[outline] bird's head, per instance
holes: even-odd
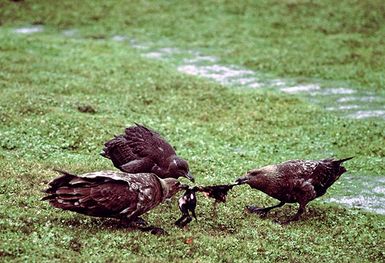
[[[177,178],[181,177],[185,177],[191,181],[194,182],[195,180],[194,178],[189,171],[189,167],[187,161],[178,157],[174,157],[170,162],[168,169],[168,173],[173,177]]]
[[[238,185],[241,184],[249,183],[251,181],[256,180],[264,173],[260,170],[258,169],[254,169],[247,172],[247,173],[240,177],[235,181]]]
[[[173,178],[164,178],[166,179],[162,179],[163,188],[163,192],[165,199],[170,198],[175,195],[175,194],[181,190],[187,189],[188,187],[188,185],[183,184],[178,181],[177,179]]]
[[[277,173],[277,169],[275,165],[270,165],[257,169],[253,169],[249,171],[243,176],[237,179],[236,182],[238,185],[247,183],[248,184],[252,183],[253,184],[258,184],[263,182],[266,181],[266,178],[272,178],[272,175],[274,175]]]

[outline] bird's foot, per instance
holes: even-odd
[[[155,235],[162,235],[166,234],[166,231],[161,228],[153,226],[149,226],[147,222],[143,219],[141,217],[137,217],[136,219],[128,221],[126,220],[127,221],[122,220],[122,224],[127,228],[132,230],[136,230],[137,229],[143,232],[148,232]]]
[[[273,222],[283,226],[289,225],[292,221],[293,223],[293,221],[289,219],[290,220],[287,220],[281,221],[277,219],[273,221]]]
[[[261,216],[262,217],[264,217],[268,214],[267,213],[270,209],[261,208],[254,206],[246,206],[246,210],[250,213],[255,213]]]
[[[168,233],[163,229],[158,227],[152,226],[148,226],[144,227],[139,227],[138,229],[142,231],[143,232],[148,232],[155,235],[165,235]]]
[[[279,224],[282,225],[288,225],[293,222],[300,220],[299,219],[299,218],[295,216],[293,217],[292,217],[283,221],[277,220],[279,219],[274,220],[274,222]]]
[[[137,218],[132,220],[122,219],[121,222],[121,226],[125,227],[126,228],[134,229],[138,228],[145,227],[148,225],[146,221],[140,217]]]
[[[183,215],[182,217],[178,219],[175,223],[175,225],[181,228],[182,228],[192,221],[192,217],[188,215]]]
[[[139,217],[134,220],[130,222],[130,226],[133,227],[146,227],[148,224],[143,218]]]

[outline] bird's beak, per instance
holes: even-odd
[[[247,182],[249,180],[245,177],[241,177],[239,178],[235,181],[237,185],[243,184]]]
[[[185,176],[186,178],[190,180],[190,181],[194,183],[195,181],[194,177],[192,176],[190,172],[188,172]]]

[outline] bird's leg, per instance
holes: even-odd
[[[152,226],[148,226],[146,227],[139,227],[138,229],[142,231],[143,232],[150,232],[151,234],[158,235],[164,235],[168,233],[163,229],[158,227]]]
[[[190,216],[188,212],[183,212],[182,216],[175,222],[175,226],[176,225],[180,227],[182,227],[186,225],[184,222],[186,219],[187,218],[191,217]]]
[[[256,213],[262,216],[266,216],[267,213],[271,210],[275,208],[277,208],[282,206],[286,203],[284,202],[280,202],[280,203],[274,206],[264,208],[260,208],[255,206],[247,206],[246,209],[251,213]]]
[[[197,222],[197,218],[195,213],[195,209],[192,209],[190,210],[192,215],[195,219]]]
[[[166,234],[166,231],[161,228],[146,224],[148,223],[140,217],[138,217],[131,223],[135,224],[133,226],[143,232],[150,232],[151,234],[160,235]]]
[[[121,222],[124,227],[129,228],[133,228],[146,227],[148,225],[146,221],[140,217],[136,217],[135,219],[131,220],[124,218],[121,219]]]
[[[307,205],[307,201],[306,203],[300,203],[299,208],[296,214],[290,218],[285,221],[279,223],[284,225],[286,224],[290,224],[289,223],[294,221],[298,221],[303,213],[304,213],[306,205]]]
[[[185,214],[175,222],[175,226],[176,225],[181,228],[185,226],[192,221],[192,217],[188,214]]]
[[[145,220],[140,217],[136,217],[136,218],[132,220],[122,219],[122,225],[131,230],[137,229],[144,232],[149,232],[152,234],[159,235],[166,234],[166,232],[161,228],[149,225],[148,224]]]
[[[213,218],[216,218],[217,216],[217,207],[218,203],[216,199],[213,204],[212,215]]]

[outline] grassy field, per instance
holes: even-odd
[[[251,0],[239,2],[229,1],[182,1],[132,1],[128,3],[122,0],[108,1],[100,3],[90,0],[86,0],[79,4],[77,0],[59,2],[51,0],[23,1],[15,3],[11,1],[0,2],[0,23],[7,25],[44,24],[63,29],[74,28],[80,29],[90,37],[103,37],[116,34],[128,34],[139,39],[154,41],[160,40],[176,42],[180,45],[207,50],[231,63],[242,65],[258,71],[275,74],[281,77],[309,77],[327,80],[341,80],[346,81],[359,88],[381,91],[385,85],[385,52],[383,47],[385,43],[385,2],[381,0],[372,0],[368,1],[352,0],[337,1],[331,0],[316,1],[306,0]]]
[[[315,201],[309,205],[303,221],[284,226],[273,223],[274,218],[284,218],[297,210],[294,205],[279,209],[263,220],[242,210],[248,204],[271,205],[276,201],[244,186],[233,189],[226,204],[218,206],[216,217],[212,215],[211,200],[198,196],[198,222],[193,221],[187,229],[178,229],[172,224],[180,215],[175,200],[170,204],[163,204],[144,216],[149,222],[166,230],[168,235],[159,237],[119,227],[114,220],[95,219],[55,209],[40,201],[45,184],[56,175],[51,168],[59,168],[78,173],[113,168],[110,162],[98,155],[104,142],[134,122],[143,123],[157,130],[175,146],[179,155],[187,159],[198,184],[229,183],[251,168],[295,158],[356,157],[345,164],[351,175],[385,175],[385,122],[374,119],[359,121],[340,118],[295,97],[265,91],[242,88],[232,89],[177,73],[172,66],[143,58],[127,44],[108,40],[107,35],[128,34],[138,39],[159,41],[170,40],[182,47],[207,49],[233,62],[272,74],[348,81],[362,88],[375,90],[384,86],[383,40],[379,35],[384,32],[384,4],[380,1],[323,1],[319,3],[308,1],[252,1],[241,4],[211,2],[199,5],[169,1],[151,3],[146,1],[96,3],[92,1],[19,1],[1,1],[0,6],[0,150],[0,261],[30,262],[59,261],[94,262],[201,262],[268,261],[305,262],[380,262],[384,261],[384,216]],[[13,28],[31,24],[45,24],[46,31],[33,35],[16,35]],[[85,38],[67,38],[59,34],[61,30],[77,28]],[[351,63],[343,60],[349,52],[360,54]],[[82,106],[91,106],[96,112],[90,113],[79,111]],[[358,47],[343,45],[344,41],[355,43]]]

